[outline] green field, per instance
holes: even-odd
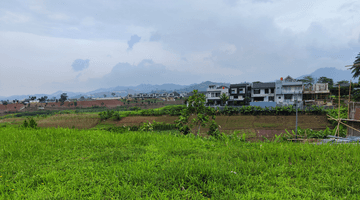
[[[360,199],[359,174],[360,149],[358,145],[318,145],[294,143],[254,143],[242,142],[239,138],[229,137],[219,140],[180,135],[175,132],[134,132],[116,133],[98,130],[85,130],[57,128],[25,129],[12,126],[0,127],[0,199],[356,199]]]

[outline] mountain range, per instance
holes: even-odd
[[[51,94],[38,94],[16,95],[10,96],[8,97],[0,96],[0,100],[15,100],[13,99],[21,100],[29,97],[30,96],[35,96],[39,98],[46,95],[49,99],[54,97],[59,99],[62,93],[67,93],[68,98],[80,98],[80,96],[97,98],[106,96],[111,97],[114,92],[116,96],[120,96],[124,97],[128,94],[145,93],[150,93],[157,92],[157,93],[168,92],[169,93],[174,91],[179,92],[190,92],[196,89],[200,91],[206,91],[209,85],[219,85],[230,86],[230,83],[223,83],[207,81],[197,84],[183,85],[173,84],[169,83],[169,84],[156,85],[146,84],[141,84],[137,86],[119,86],[108,88],[102,88],[91,91],[86,93],[76,92],[61,91],[61,90]],[[312,76],[315,80],[323,76],[325,77],[332,78],[335,83],[342,80],[352,80],[353,82],[357,79],[352,79],[352,75],[350,70],[341,70],[334,68],[321,68],[314,71],[313,73],[300,76],[294,79],[301,79],[308,75]]]

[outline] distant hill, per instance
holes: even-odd
[[[332,68],[328,67],[324,68],[321,68],[314,71],[313,73],[301,76],[296,78],[297,79],[301,79],[305,77],[306,76],[310,75],[314,78],[318,78],[317,79],[323,76],[329,78],[333,79],[334,83],[338,82],[339,81],[346,80],[354,82],[355,81],[357,82],[358,79],[353,79],[352,76],[351,70],[340,70],[333,67]]]

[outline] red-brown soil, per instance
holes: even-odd
[[[289,130],[287,131],[295,130],[295,126],[296,116],[216,116],[216,120],[217,124],[221,126],[220,131],[228,134],[232,134],[236,130],[240,130],[241,134],[245,131],[248,139],[250,137],[251,140],[263,140],[263,136],[267,138],[274,138],[275,134],[280,135],[281,133],[285,133],[285,129]],[[160,122],[175,124],[174,122],[179,116],[130,116],[124,118],[119,121],[112,121],[108,120],[107,122],[115,125],[116,126],[120,126],[124,125],[127,126],[140,125],[143,123],[148,121],[152,123],[153,121]],[[324,130],[326,127],[333,128],[331,124],[327,120],[326,115],[298,115],[298,127],[301,127],[303,129],[309,128],[315,130]],[[210,129],[206,128],[200,127],[200,135],[204,136],[208,135],[205,133]],[[193,131],[196,132],[198,127],[193,127]],[[189,120],[190,122],[195,116],[191,116]],[[248,134],[251,132],[256,134]]]

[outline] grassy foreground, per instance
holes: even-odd
[[[122,134],[97,130],[56,129],[52,128],[34,130],[11,127],[2,127],[0,131],[0,199],[335,199],[360,199],[359,175],[360,149],[359,145],[320,145],[289,143],[252,143],[242,142],[236,138],[219,140],[182,136],[174,132],[127,132]]]

